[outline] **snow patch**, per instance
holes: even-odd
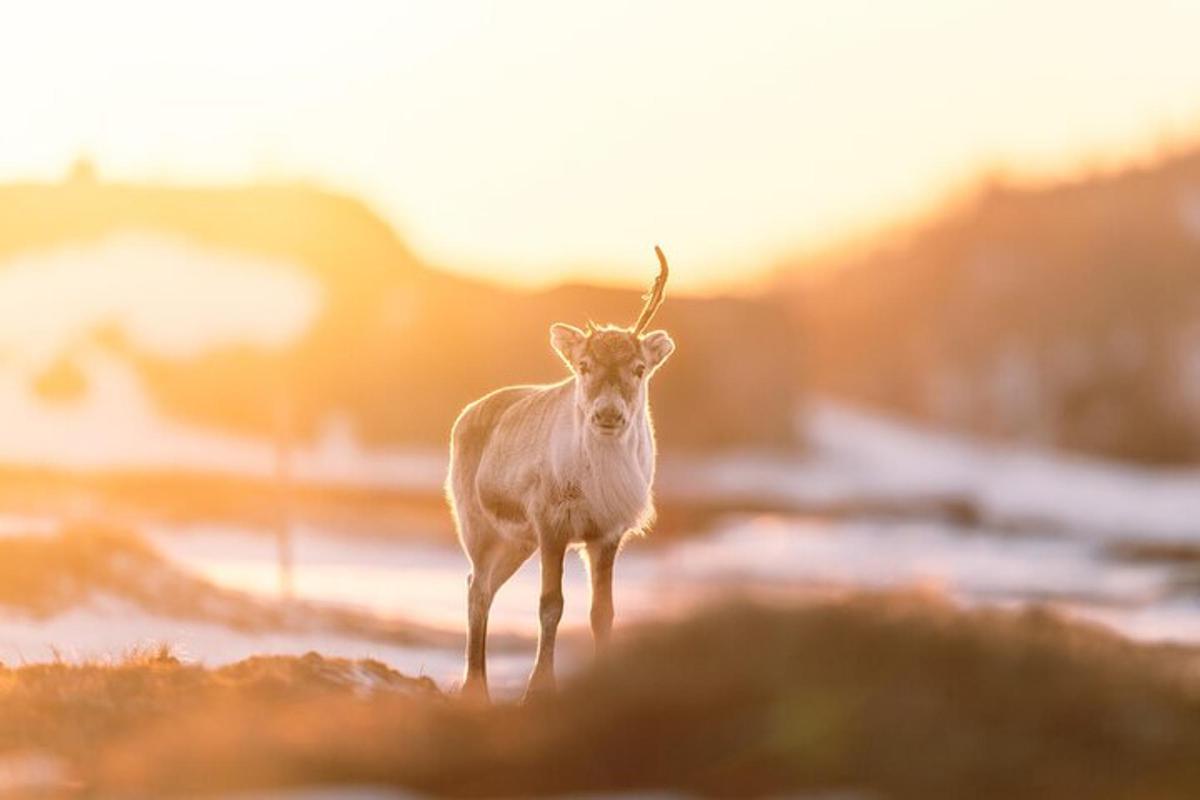
[[[9,665],[50,661],[59,658],[72,662],[116,660],[132,650],[167,644],[180,659],[216,666],[232,663],[254,656],[302,655],[312,650],[330,658],[375,659],[410,677],[429,676],[445,688],[453,685],[461,676],[462,656],[457,650],[389,645],[336,634],[309,632],[272,632],[252,633],[234,630],[216,623],[174,619],[153,614],[120,598],[100,595],[87,604],[41,620],[9,612],[0,615],[0,661]],[[489,660],[489,671],[496,670],[498,685],[514,691],[520,687],[531,659],[506,653],[493,653]]]
[[[987,443],[922,428],[904,421],[834,403],[813,403],[806,418],[811,452],[805,456],[776,456],[748,453],[682,460],[664,457],[657,486],[659,496],[693,500],[758,503],[799,510],[832,506],[869,508],[886,503],[914,509],[959,500],[978,511],[984,523],[1005,526],[1036,525],[1101,539],[1134,537],[1173,540],[1200,540],[1200,470],[1145,468],[1040,449]]]
[[[162,413],[151,400],[135,370],[127,361],[98,348],[82,348],[77,354],[77,363],[88,383],[88,392],[76,402],[47,404],[36,395],[25,376],[11,370],[0,370],[0,417],[4,422],[4,435],[0,440],[0,462],[74,470],[186,470],[267,479],[275,474],[276,448],[272,442],[252,437],[234,435],[184,422]],[[399,451],[367,448],[357,440],[348,422],[333,417],[316,440],[293,448],[293,473],[297,480],[329,484],[402,487],[438,491],[445,471],[446,457],[440,452],[417,450]]]
[[[142,351],[178,358],[194,356],[216,346],[233,343],[275,348],[291,341],[309,327],[323,303],[321,286],[301,268],[288,262],[210,246],[181,237],[146,231],[124,231],[87,243],[72,244],[13,256],[0,266],[0,350],[31,367],[44,366],[98,327],[114,323]]]

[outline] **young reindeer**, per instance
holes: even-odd
[[[468,636],[463,694],[487,699],[486,646],[488,615],[495,593],[536,550],[541,556],[540,636],[526,697],[554,689],[555,636],[563,609],[562,574],[566,549],[576,544],[585,548],[591,583],[591,628],[598,651],[607,641],[613,621],[612,576],[615,558],[626,534],[647,527],[653,515],[651,488],[655,467],[655,442],[647,401],[647,381],[675,349],[666,331],[643,332],[663,301],[669,266],[660,248],[654,248],[661,268],[637,321],[629,328],[589,325],[586,331],[561,323],[550,326],[550,343],[572,372],[570,377],[553,385],[504,387],[466,406],[452,430],[450,467],[446,488],[462,546],[472,565],[468,581]]]

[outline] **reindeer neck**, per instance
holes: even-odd
[[[580,419],[576,424],[576,456],[580,474],[595,477],[614,474],[610,470],[617,468],[618,473],[629,476],[631,472],[636,474],[638,483],[649,483],[653,475],[653,446],[648,414],[643,406],[623,433],[616,437],[602,437],[587,429],[587,425]]]
[[[623,434],[617,437],[600,437],[588,430],[581,420],[576,426],[575,462],[571,471],[587,505],[590,518],[602,531],[619,533],[640,527],[649,516],[650,485],[653,479],[653,450],[648,416],[643,407]]]

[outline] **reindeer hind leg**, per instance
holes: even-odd
[[[485,540],[475,539],[468,552],[473,568],[468,578],[468,636],[466,652],[466,672],[463,685],[463,695],[486,701],[488,695],[486,660],[486,643],[489,611],[496,592],[529,557],[533,551],[533,546],[511,541],[489,531],[490,535]],[[464,536],[464,542],[471,541]]]

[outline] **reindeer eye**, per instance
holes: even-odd
[[[640,379],[644,376],[645,372],[645,366],[639,364],[634,368],[633,372],[636,378]]]

